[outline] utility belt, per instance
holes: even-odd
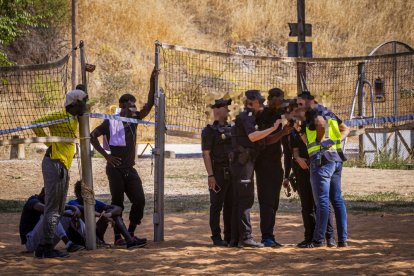
[[[213,165],[213,170],[214,174],[218,174],[216,175],[222,174],[224,180],[230,180],[231,173],[230,172],[230,167],[228,166]]]

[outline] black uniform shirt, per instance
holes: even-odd
[[[248,148],[257,148],[258,144],[250,141],[248,135],[258,130],[258,127],[256,123],[256,117],[252,109],[247,108],[239,114],[236,118],[235,123],[231,130],[232,138],[233,149],[237,151],[238,147],[240,146]]]
[[[263,111],[257,116],[256,120],[259,130],[264,130],[269,128],[273,126],[276,121],[276,120],[281,119],[281,113],[272,109],[265,107]],[[266,154],[275,155],[279,157],[280,159],[282,152],[281,147],[281,143],[280,139],[277,143],[265,146],[264,150],[265,150]],[[273,134],[280,131],[282,128],[281,124],[278,129],[271,134]]]
[[[221,126],[217,120],[211,125],[207,125],[202,131],[201,137],[202,139],[202,150],[209,150],[212,161],[214,165],[228,166],[229,161],[228,156],[232,149],[231,134],[230,135],[231,126],[227,124]]]

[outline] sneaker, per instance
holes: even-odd
[[[331,238],[327,240],[327,246],[331,248],[336,247],[337,247],[337,244],[335,239],[333,238]]]
[[[127,243],[126,246],[127,249],[140,248],[141,248],[147,245],[147,243],[145,242],[140,242],[134,240],[130,243]]]
[[[239,247],[239,241],[237,240],[230,240],[230,242],[228,244],[229,247]]]
[[[317,242],[319,241],[313,241],[312,243],[313,247],[307,247],[310,248],[315,248],[322,247],[326,246],[326,245],[325,241]]]
[[[261,243],[266,247],[282,247],[282,245],[275,240],[273,239],[268,238],[266,239],[262,239]]]
[[[121,238],[117,240],[115,240],[114,245],[117,246],[124,246],[126,245],[126,241],[122,238]]]
[[[338,242],[338,247],[343,248],[344,247],[348,247],[348,243],[345,241],[342,241]]]
[[[252,238],[250,238],[245,240],[240,244],[244,247],[264,248],[264,244],[254,241]]]
[[[111,246],[111,245],[105,242],[105,241],[98,238],[96,238],[96,244],[97,248],[110,248]]]
[[[71,243],[67,249],[66,248],[67,252],[75,252],[80,251],[85,249],[85,247],[84,246],[73,243]]]
[[[215,237],[217,238],[212,238],[213,244],[215,246],[226,246],[227,248],[228,244],[226,241],[225,241],[220,238],[222,237]]]
[[[308,241],[306,241],[306,240],[302,242],[297,245],[298,248],[313,248],[315,247],[313,243],[314,242]]]
[[[309,240],[304,240],[296,245],[298,246],[296,247],[302,248],[307,244],[311,243],[313,241]]]

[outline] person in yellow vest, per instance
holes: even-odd
[[[349,133],[349,129],[335,114],[316,102],[310,92],[304,91],[299,95],[297,100],[298,106],[304,109],[306,118],[305,129],[305,134],[303,138],[307,145],[307,149],[310,159],[310,172],[312,189],[316,206],[316,224],[314,232],[312,247],[321,247],[326,245],[325,237],[329,215],[329,206],[331,202],[335,212],[338,236],[338,247],[346,247],[348,235],[347,232],[347,214],[345,205],[341,190],[342,162],[346,160],[342,150],[341,141],[346,138]]]
[[[66,257],[67,254],[54,249],[54,241],[55,229],[59,223],[60,218],[65,209],[65,205],[68,188],[69,178],[68,172],[71,166],[75,150],[75,143],[61,142],[46,143],[48,148],[42,162],[42,171],[44,180],[45,198],[43,232],[42,240],[35,251],[35,257],[40,258],[57,258]],[[38,123],[64,119],[69,119],[71,120],[48,126],[50,136],[55,136],[75,138],[78,124],[77,119],[70,117],[83,115],[86,111],[87,94],[83,91],[85,86],[78,85],[76,89],[71,91],[66,94],[65,109],[45,116],[34,121],[33,123]],[[33,128],[34,133],[39,137],[47,136],[43,128]]]

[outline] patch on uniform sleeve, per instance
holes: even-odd
[[[248,116],[252,116],[252,112],[250,112],[249,111]]]
[[[257,130],[259,129],[259,128],[257,124],[255,126],[256,131]]]

